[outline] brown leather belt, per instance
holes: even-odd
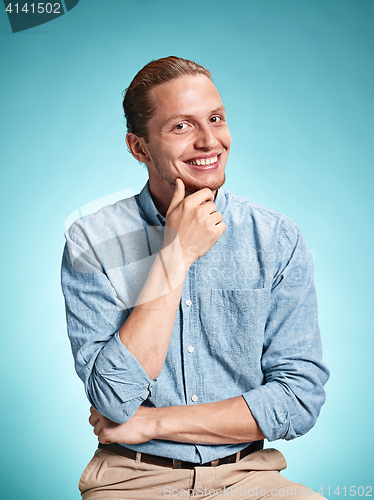
[[[196,467],[206,467],[222,465],[236,462],[248,455],[256,451],[263,449],[263,440],[252,442],[248,447],[237,453],[209,462],[201,464],[152,455],[145,453],[140,453],[127,448],[117,443],[107,444],[99,443],[98,447],[119,455],[141,462],[177,469],[192,469]]]

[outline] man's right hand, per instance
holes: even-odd
[[[216,211],[216,206],[213,193],[209,188],[204,188],[186,197],[185,196],[185,187],[183,181],[177,177],[175,191],[169,207],[166,214],[165,237],[164,247],[168,245],[174,238],[176,233],[180,243],[186,268],[188,269],[194,262],[207,253],[218,240],[226,229],[226,224],[222,221],[223,217],[221,213]]]

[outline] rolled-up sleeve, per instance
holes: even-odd
[[[322,359],[322,349],[318,322],[316,293],[313,281],[313,264],[311,255],[297,226],[289,220],[279,230],[278,257],[274,275],[272,277],[272,287],[265,331],[263,355],[261,360],[264,377],[264,384],[242,395],[265,436],[270,442],[279,439],[291,440],[306,433],[315,423],[325,399],[324,385],[329,377],[329,371]]]
[[[84,384],[86,394],[92,406],[108,418],[119,423],[127,421],[150,394],[154,383],[147,375],[141,365],[120,340],[119,331],[129,315],[129,309],[118,307],[116,294],[110,282],[83,235],[69,231],[66,235],[67,242],[63,254],[61,277],[62,287],[65,300],[68,333],[75,362],[75,369]],[[85,255],[84,260],[80,256]]]

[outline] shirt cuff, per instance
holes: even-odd
[[[123,422],[128,420],[136,411],[142,402],[146,400],[151,394],[154,385],[154,381],[148,377],[142,366],[121,341],[119,337],[119,331],[108,341],[98,355],[95,364],[95,369],[94,384],[91,384],[91,398],[94,404],[93,405],[99,412],[116,422]]]
[[[285,395],[283,389],[279,384],[272,382],[267,383],[242,395],[250,410],[263,433],[268,441],[274,441],[280,439],[284,439],[288,440],[292,439],[296,436],[291,427],[289,415],[285,401]]]

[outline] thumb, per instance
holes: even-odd
[[[176,181],[176,185],[174,193],[171,202],[167,211],[167,213],[169,213],[177,207],[183,200],[185,196],[185,186],[182,180],[183,179],[177,178]]]

